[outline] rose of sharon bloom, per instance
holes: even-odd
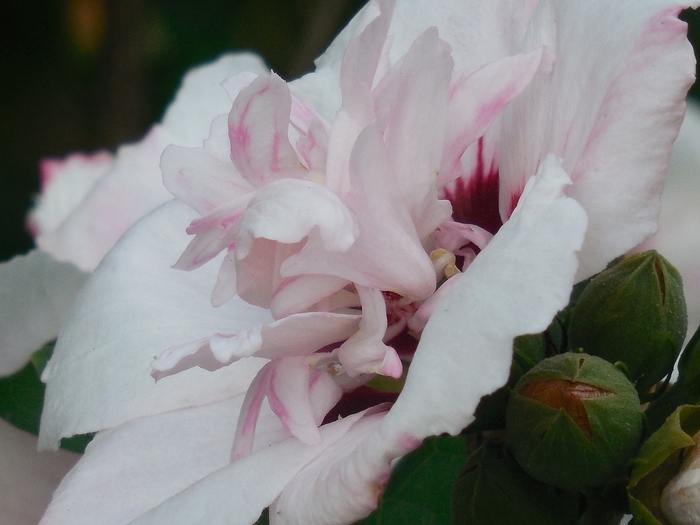
[[[240,74],[223,82],[232,102],[229,112],[214,119],[202,147],[168,147],[161,161],[165,185],[177,198],[136,223],[105,258],[81,295],[44,376],[48,384],[39,445],[54,448],[61,437],[99,430],[80,463],[65,477],[41,523],[45,524],[254,523],[269,505],[271,523],[344,524],[364,517],[375,508],[395,459],[418,447],[425,437],[446,432],[455,434],[471,422],[479,399],[507,381],[514,336],[542,331],[567,302],[572,285],[644,240],[655,231],[660,190],[694,70],[692,51],[677,16],[684,4],[666,1],[446,2],[375,0],[367,5],[317,62],[317,71],[289,85],[273,74]],[[387,395],[372,390],[372,378],[406,376],[405,386],[392,405],[380,403]]]

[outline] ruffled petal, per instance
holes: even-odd
[[[360,286],[356,286],[362,305],[362,318],[358,331],[349,338],[337,351],[338,358],[345,371],[351,378],[361,374],[379,374],[395,378],[401,377],[403,366],[395,349],[384,344],[382,340],[387,330],[387,314],[385,301],[381,291]]]
[[[438,201],[435,174],[439,173],[446,127],[448,102],[448,92],[453,66],[449,45],[438,38],[437,28],[431,28],[417,39],[403,58],[380,82],[374,91],[375,107],[378,123],[396,179],[397,184],[420,239],[424,239],[451,214],[451,208],[447,202]]]
[[[230,53],[222,56],[212,63],[192,69],[183,79],[174,100],[167,109],[162,120],[162,126],[179,139],[177,145],[197,147],[202,145],[202,141],[208,136],[212,120],[217,116],[228,112],[231,107],[231,95],[235,96],[231,89],[224,90],[221,86],[225,79],[242,74],[253,74],[257,75],[265,73],[269,70],[259,56],[250,53]]]
[[[279,270],[286,259],[299,251],[302,242],[308,237],[310,243],[318,242],[324,251],[335,253],[346,252],[353,244],[358,234],[356,219],[346,205],[333,193],[323,186],[312,182],[295,179],[284,179],[271,184],[259,191],[249,205],[241,221],[236,244],[236,271],[238,276],[237,289],[240,296],[251,303],[267,307],[281,281]]]
[[[228,365],[242,358],[253,356],[271,359],[301,355],[308,355],[330,344],[347,339],[357,330],[361,316],[349,314],[338,314],[323,312],[310,312],[292,315],[276,321],[252,327],[235,334],[219,334],[165,350],[152,364],[154,377],[159,379],[196,366],[212,371]]]
[[[261,365],[261,361],[251,358],[214,372],[192,369],[157,383],[150,377],[150,364],[154,356],[169,347],[219,332],[235,333],[272,320],[269,312],[234,299],[218,309],[211,306],[209,296],[216,277],[217,263],[205,266],[196,272],[183,272],[169,268],[188,240],[183,228],[196,214],[181,203],[174,202],[158,209],[132,229],[102,263],[87,285],[61,335],[45,374],[48,382],[40,435],[41,447],[54,447],[61,437],[113,427],[128,420],[179,408],[209,403],[243,392]]]
[[[405,203],[396,190],[396,176],[393,172],[380,134],[375,124],[370,124],[358,138],[351,158],[352,192],[347,196],[348,205],[355,216],[359,229],[359,236],[350,249],[342,253],[330,253],[314,238],[310,238],[300,253],[286,260],[281,267],[282,277],[309,274],[335,275],[365,287],[394,292],[412,299],[428,297],[435,289],[435,275],[429,258],[423,249]]]
[[[37,442],[36,437],[22,431],[0,419],[0,522],[15,525],[35,525],[40,519],[50,500],[52,494],[65,474],[71,469],[80,456],[74,453],[62,450],[58,452],[36,452]]]
[[[232,460],[237,460],[251,452],[258,418],[263,400],[267,397],[271,409],[279,418],[284,428],[303,443],[311,445],[321,444],[322,440],[318,427],[327,413],[341,398],[342,390],[325,371],[311,368],[306,357],[296,356],[273,360],[264,366],[253,381],[245,397],[236,429],[236,434],[231,454]]]
[[[66,321],[72,305],[88,278],[88,274],[81,271],[71,263],[58,262],[48,254],[35,250],[24,256],[18,256],[8,262],[0,264],[0,303],[2,310],[0,317],[0,376],[10,375],[22,368],[28,361],[32,353],[57,336],[60,328]]]
[[[439,178],[438,183],[441,187],[463,175],[461,160],[466,148],[482,136],[507,105],[525,88],[542,65],[545,55],[549,55],[542,47],[529,53],[507,57],[479,68],[474,71],[463,72],[456,77],[451,86],[447,116],[447,125]],[[467,178],[472,173],[466,173]]]
[[[261,75],[247,87],[243,89],[235,100],[228,120],[231,145],[231,159],[238,170],[252,185],[257,187],[285,177],[301,176],[301,165],[288,137],[291,108],[291,96],[285,82],[275,74]]]

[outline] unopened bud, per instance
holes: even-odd
[[[603,359],[585,354],[570,352],[543,360],[519,380],[508,403],[506,415],[507,443],[516,459],[526,472],[538,480],[566,490],[577,490],[601,485],[620,472],[637,450],[642,432],[642,414],[637,393],[625,375],[614,366]]]
[[[580,348],[587,353],[601,357],[612,363],[622,362],[640,393],[648,390],[656,383],[670,373],[680,352],[687,328],[687,316],[680,275],[670,263],[653,250],[629,257],[595,277],[582,293],[574,310],[568,334],[570,347],[574,349]]]

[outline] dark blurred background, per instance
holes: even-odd
[[[354,13],[364,4],[362,0],[163,0],[28,0],[0,2],[0,261],[31,248],[32,242],[24,227],[25,216],[38,189],[38,161],[45,157],[61,157],[72,151],[113,150],[118,144],[138,139],[159,118],[174,93],[184,72],[195,64],[212,59],[228,50],[254,50],[282,77],[292,79],[313,68],[313,60]],[[691,40],[700,44],[700,12],[686,12],[683,17],[690,23]],[[700,95],[697,84],[693,93]]]

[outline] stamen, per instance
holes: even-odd
[[[430,258],[432,262],[438,281],[442,280],[444,278],[449,278],[460,272],[456,265],[456,258],[454,254],[442,248],[431,251]]]

